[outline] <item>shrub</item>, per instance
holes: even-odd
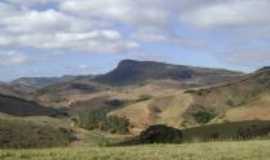
[[[195,113],[194,112],[193,116],[198,123],[204,124],[209,122],[214,118],[216,117],[216,114],[212,112],[204,111],[199,111]]]
[[[251,139],[257,137],[262,137],[268,135],[270,132],[270,127],[257,128],[257,126],[250,126],[252,127],[244,128],[240,128],[237,133],[237,138],[245,140],[247,139]]]
[[[140,102],[149,100],[153,97],[152,96],[148,95],[141,95],[136,101],[136,102]]]
[[[140,143],[177,143],[181,142],[183,138],[183,134],[181,130],[170,127],[163,125],[153,125],[155,126],[151,126],[140,134],[139,139]]]
[[[124,105],[125,102],[121,100],[117,99],[114,99],[106,101],[106,104],[112,106],[116,107]]]

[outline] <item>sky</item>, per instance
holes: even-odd
[[[107,72],[114,68],[118,62],[124,59],[149,60],[177,64],[217,68],[224,68],[249,72],[253,71],[261,67],[270,65],[270,0],[0,0],[0,81],[9,81],[21,77],[31,77],[92,74],[98,74]]]

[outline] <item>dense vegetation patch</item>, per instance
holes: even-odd
[[[193,114],[194,119],[195,117],[196,122],[200,123],[201,124],[205,124],[209,122],[214,118],[216,117],[216,114],[212,112],[206,111],[199,111]]]
[[[34,122],[29,122],[21,120],[4,120],[0,119],[0,148],[35,148],[54,147],[65,146],[69,144],[74,138],[72,131],[64,128],[55,128],[51,126],[45,125],[39,125],[32,123]]]
[[[137,145],[144,144],[154,144],[161,143],[159,144],[166,143],[181,143],[183,140],[183,132],[179,129],[171,127],[164,125],[154,125],[149,127],[140,133],[139,135],[129,139],[127,139],[119,143],[112,145],[121,146]]]
[[[124,134],[128,133],[129,123],[129,121],[125,118],[118,117],[114,116],[107,116],[108,110],[104,109],[101,109],[99,110],[85,112],[82,112],[78,114],[78,118],[76,120],[77,125],[82,128],[90,130],[99,129],[103,131],[107,131],[113,133]]]
[[[120,145],[135,145],[140,144],[163,143],[179,143],[202,142],[215,141],[238,140],[249,140],[258,138],[263,139],[268,139],[270,131],[270,121],[246,121],[242,122],[236,122],[217,124],[201,126],[202,127],[189,128],[180,130],[180,129],[173,128],[163,125],[157,125],[151,126],[145,130],[138,136],[126,141],[121,143]]]
[[[140,134],[139,139],[140,143],[179,143],[182,141],[183,137],[182,131],[181,130],[170,127],[163,125],[153,125],[155,126],[151,126],[144,131]]]
[[[225,122],[227,123],[208,125],[199,127],[191,128],[183,130],[184,136],[183,140],[187,142],[192,141],[199,141],[220,140],[247,140],[257,138],[267,138],[269,133],[270,133],[270,121],[244,121],[242,122]]]

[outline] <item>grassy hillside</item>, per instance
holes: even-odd
[[[75,80],[67,82],[60,83],[53,85],[48,86],[44,88],[37,90],[34,94],[34,96],[36,100],[37,101],[45,106],[64,107],[68,107],[74,103],[75,103],[82,100],[78,99],[75,98],[85,97],[89,97],[91,95],[98,95],[98,93],[104,91],[108,90],[108,87],[88,80],[84,80],[83,76],[82,79],[78,78],[78,80]],[[88,101],[92,98],[86,98],[83,100]]]
[[[246,140],[258,138],[265,138],[269,139],[268,135],[270,131],[270,121],[244,121],[240,122],[229,122],[220,124],[216,124],[208,125],[197,127],[185,129],[183,131],[183,141],[187,142],[198,141],[209,141],[214,140],[212,141],[221,140]]]
[[[218,69],[214,69],[186,66],[176,65],[147,61],[142,61],[124,60],[112,71],[106,74],[90,78],[86,77],[79,77],[74,80],[46,87],[35,92],[35,96],[40,104],[47,106],[64,107],[72,114],[84,111],[88,111],[95,110],[99,108],[109,108],[111,112],[107,115],[115,115],[124,118],[128,118],[131,123],[131,128],[132,132],[137,133],[148,126],[154,124],[166,124],[173,127],[187,127],[194,124],[188,122],[192,122],[193,117],[189,117],[185,114],[189,108],[191,108],[194,100],[193,95],[183,93],[184,89],[196,86],[214,84],[239,77],[241,73]],[[116,107],[107,103],[113,100],[119,100],[125,103],[120,107]],[[209,118],[203,121],[208,121]]]
[[[42,123],[37,123],[37,119],[35,119],[35,123],[33,120],[25,120],[21,118],[17,118],[3,117],[0,120],[0,148],[33,148],[56,147],[65,146],[69,144],[70,144],[73,139],[73,134],[71,130],[67,128],[63,128],[56,125],[53,125],[53,123],[48,124]]]
[[[182,89],[172,88],[171,90],[162,88],[157,89],[150,92],[145,91],[145,93],[151,95],[151,99],[130,105],[114,111],[111,114],[123,117],[127,117],[134,126],[133,130],[139,130],[140,131],[150,125],[157,124],[164,124],[178,128],[184,128],[224,122],[236,122],[258,120],[266,121],[270,120],[270,72],[268,71],[260,71],[244,76],[238,80],[223,84],[196,89],[188,89],[185,91]]]
[[[21,160],[25,159],[32,160],[77,160],[108,160],[106,159],[115,160],[180,160],[178,159],[185,160],[268,160],[270,156],[270,152],[268,148],[270,147],[270,141],[251,141],[247,142],[217,142],[201,143],[193,144],[171,145],[151,145],[128,147],[97,147],[69,148],[46,149],[40,150],[0,150],[0,160]]]
[[[223,85],[201,89],[186,91],[193,96],[194,101],[190,107],[185,114],[186,118],[190,124],[198,123],[198,121],[194,115],[199,112],[203,112],[207,114],[214,114],[215,116],[207,122],[213,123],[221,121],[261,120],[270,120],[269,116],[270,94],[270,73],[267,69],[267,71],[259,71],[252,74],[246,76],[236,82],[230,83]]]
[[[244,76],[237,80],[227,83],[201,88],[189,89],[185,90],[183,86],[170,80],[164,81],[152,81],[151,84],[146,84],[139,86],[131,86],[116,88],[105,88],[88,93],[78,92],[70,92],[70,94],[63,89],[60,93],[63,100],[55,104],[61,104],[67,107],[70,113],[78,113],[82,111],[89,111],[102,108],[109,109],[108,116],[112,115],[129,119],[131,133],[137,134],[144,129],[153,124],[164,124],[178,128],[186,128],[208,124],[212,124],[224,122],[239,122],[249,120],[270,120],[270,110],[269,106],[270,102],[270,89],[269,84],[270,76],[269,71],[260,71],[255,73]],[[124,102],[119,106],[114,106],[109,103],[114,100]],[[51,96],[54,98],[57,96]]]
[[[30,93],[34,90],[33,89],[32,87],[29,87],[25,89],[23,89],[20,87],[5,83],[0,83],[0,94],[1,94],[17,97],[28,99],[31,99],[32,98]]]
[[[33,90],[43,88],[48,86],[51,85],[63,82],[70,81],[71,81],[77,77],[75,76],[65,76],[61,77],[23,77],[15,80],[9,83],[12,84],[10,85],[16,86],[23,89],[30,88],[35,89]]]
[[[131,130],[133,133],[137,133],[151,125],[156,124],[165,124],[174,127],[178,128],[184,120],[183,115],[187,109],[189,105],[193,102],[192,97],[187,94],[185,94],[180,90],[170,89],[172,90],[166,89],[162,90],[162,93],[158,88],[152,92],[146,92],[144,93],[151,96],[151,98],[144,101],[140,101],[126,106],[120,109],[115,110],[109,114],[112,115],[128,118],[133,127]]]
[[[5,113],[18,116],[36,116],[40,115],[53,116],[62,115],[63,113],[55,109],[49,108],[44,107],[36,103],[36,102],[24,100],[24,99],[13,97],[4,95],[0,95],[0,113]]]

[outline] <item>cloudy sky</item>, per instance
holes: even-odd
[[[0,0],[0,80],[4,81],[23,76],[59,76],[65,74],[94,74],[107,72],[114,67],[120,60],[128,58],[142,60],[152,60],[178,64],[235,69],[249,72],[266,65],[270,65],[270,0],[264,0]]]

